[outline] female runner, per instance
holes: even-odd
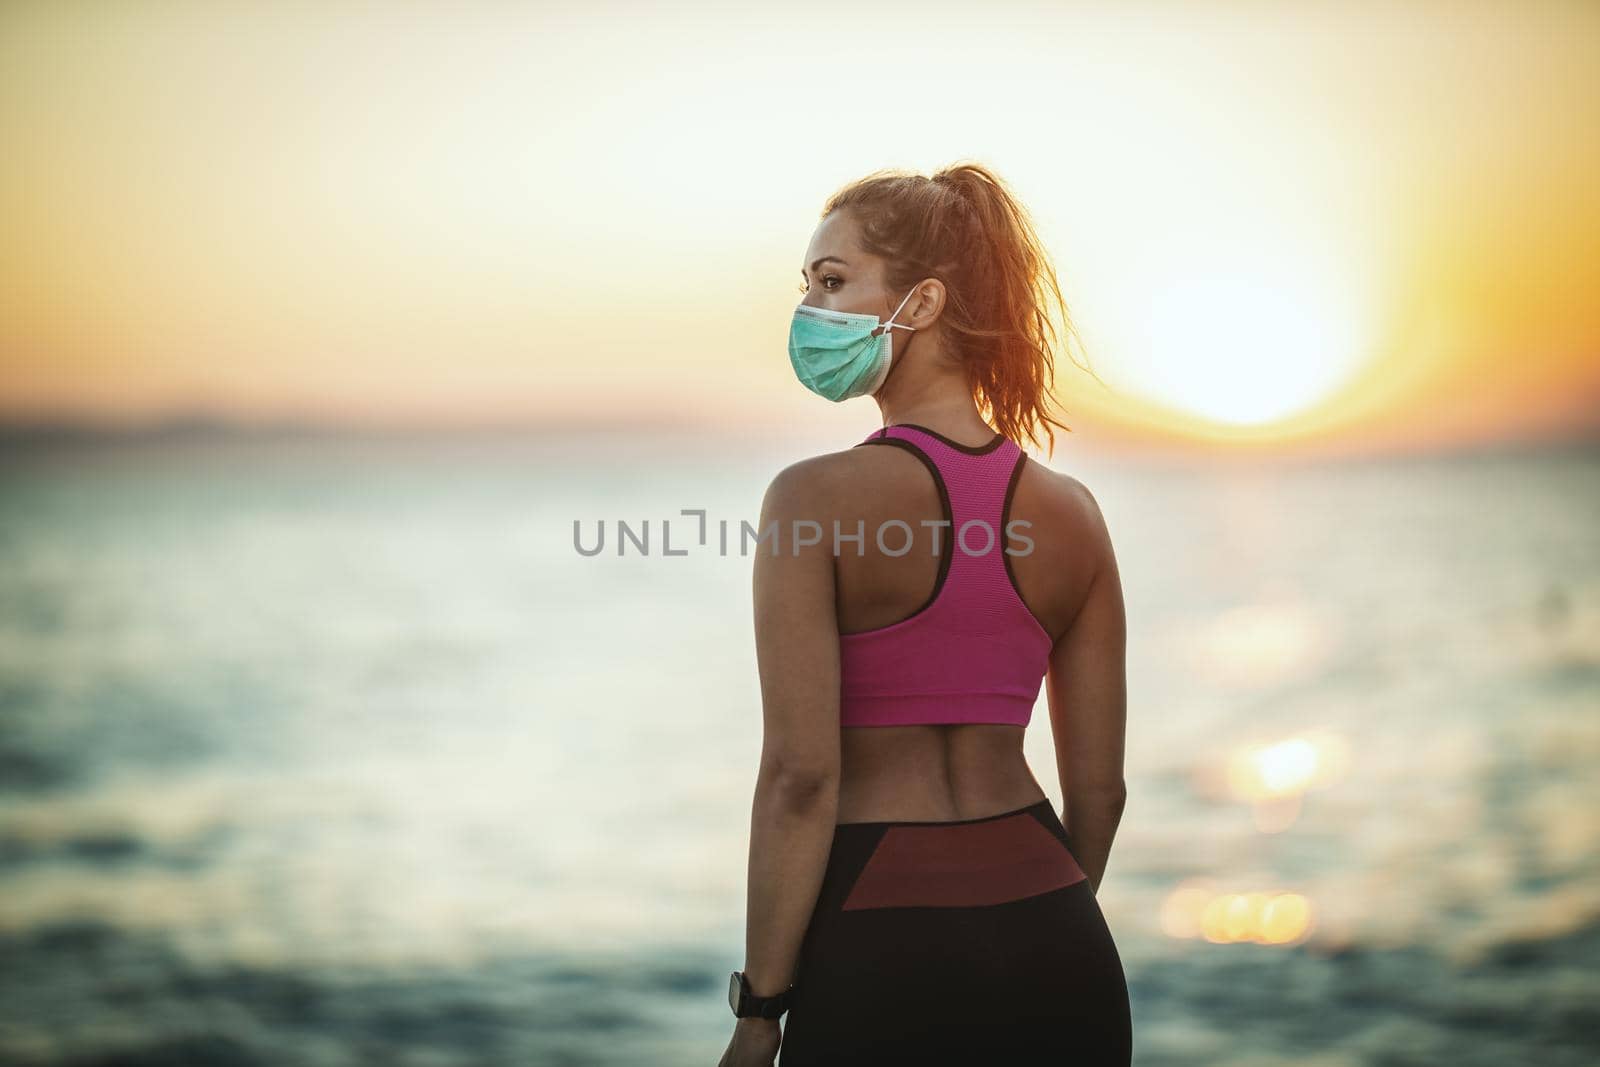
[[[736,1030],[719,1067],[780,1067],[895,1063],[1128,1065],[1132,1038],[1125,972],[1096,897],[1124,805],[1125,613],[1116,560],[1097,501],[1079,481],[1029,459],[1019,444],[1059,423],[1045,412],[1054,373],[1049,305],[1062,303],[1053,270],[1021,205],[990,169],[962,163],[928,177],[885,171],[849,185],[829,200],[802,263],[804,301],[795,311],[788,347],[799,381],[830,402],[871,395],[883,425],[854,446],[798,462],[779,473],[765,494],[755,561],[752,585],[765,736],[752,813],[745,964],[729,981]],[[1046,690],[1064,812],[1058,817],[1023,756],[1023,736],[1041,687]]]

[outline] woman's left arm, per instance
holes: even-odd
[[[832,518],[822,514],[818,458],[787,467],[773,481],[764,497],[758,537],[777,524],[771,539],[758,543],[752,577],[756,650],[763,708],[763,743],[752,812],[748,884],[745,972],[755,995],[777,995],[794,982],[797,959],[822,882],[832,842],[837,811],[840,770],[839,725],[839,644],[836,618]],[[776,1020],[740,1020],[742,1025],[776,1027]]]

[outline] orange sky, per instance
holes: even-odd
[[[0,18],[0,416],[146,417],[174,411],[419,423],[645,417],[703,424],[871,423],[871,400],[834,408],[797,385],[783,348],[802,255],[823,198],[841,183],[884,165],[928,170],[962,157],[981,160],[1007,177],[1037,217],[1100,384],[1060,357],[1060,394],[1081,439],[1416,445],[1600,429],[1600,5],[1580,3],[1297,5],[891,5],[759,9],[732,5],[144,5],[7,4]]]

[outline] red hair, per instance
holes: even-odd
[[[949,295],[940,320],[964,369],[974,401],[1000,434],[1019,443],[1025,439],[1037,446],[1041,428],[1055,448],[1054,424],[1070,434],[1071,428],[1048,413],[1054,390],[1054,348],[1057,335],[1048,311],[1058,306],[1066,333],[1076,336],[1051,263],[1025,210],[998,175],[978,163],[958,163],[931,176],[881,169],[839,190],[826,203],[821,217],[846,209],[858,223],[863,248],[886,261],[888,287],[900,292],[931,276],[943,282]]]

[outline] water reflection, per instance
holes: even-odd
[[[4,466],[0,520],[0,1061],[29,1063],[500,1062],[712,1063],[726,1035],[722,986],[742,951],[748,801],[761,738],[748,612],[748,560],[708,556],[574,562],[571,519],[670,514],[687,505],[749,519],[774,462],[755,456],[695,462],[507,445],[456,449],[395,444],[83,454]],[[1600,519],[1600,457],[1588,453],[1312,468],[1222,488],[1232,474],[1123,467],[1080,471],[1113,521],[1129,605],[1129,804],[1100,899],[1130,974],[1143,1066],[1304,1061],[1308,1047],[1375,1062],[1521,1063],[1532,1032],[1543,1064],[1591,1063],[1600,980]],[[1042,703],[1025,745],[1039,780],[1055,782],[1052,741]]]

